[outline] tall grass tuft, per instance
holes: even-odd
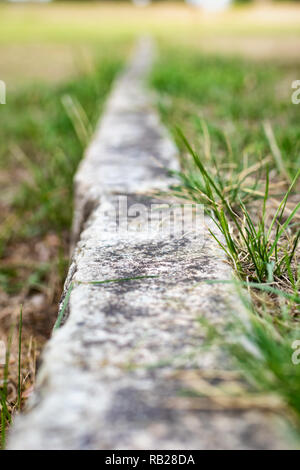
[[[178,133],[192,158],[194,165],[193,175],[187,174],[183,172],[178,174],[182,185],[176,188],[176,194],[188,195],[192,199],[205,204],[206,212],[214,222],[220,235],[210,230],[211,234],[233,263],[241,278],[246,278],[251,281],[260,283],[264,282],[273,283],[276,278],[281,278],[286,275],[295,293],[299,286],[298,274],[293,265],[300,234],[300,229],[293,225],[294,219],[300,207],[300,202],[296,204],[289,214],[286,214],[286,206],[289,197],[295,187],[300,175],[300,168],[297,172],[267,227],[267,204],[269,197],[269,172],[267,167],[265,185],[260,216],[253,218],[242,199],[241,190],[235,188],[235,198],[226,196],[221,179],[212,174],[203,164],[200,156],[191,146],[182,131],[178,128]]]
[[[5,359],[3,381],[2,387],[0,390],[1,417],[1,449],[5,449],[6,437],[6,429],[7,425],[11,423],[11,413],[9,409],[7,404],[8,390],[8,382],[9,370],[10,354],[13,334],[14,326],[12,326],[10,330],[10,334],[9,334],[7,343]]]
[[[12,417],[16,409],[20,412],[22,404],[22,377],[21,373],[22,363],[22,339],[23,317],[23,305],[20,309],[18,325],[18,377],[17,396],[16,403],[8,403],[8,384],[10,371],[9,369],[11,350],[13,337],[15,329],[15,325],[13,324],[10,329],[6,350],[3,379],[3,383],[0,389],[1,422],[0,436],[1,444],[0,448],[5,450],[6,438],[6,428],[12,421]]]

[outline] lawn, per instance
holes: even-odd
[[[178,175],[178,186],[172,190],[178,195],[206,203],[208,212],[216,217],[222,212],[224,219],[216,219],[226,236],[225,248],[239,280],[260,284],[259,289],[252,289],[253,304],[248,307],[251,327],[246,331],[236,316],[229,326],[233,337],[246,335],[261,353],[259,362],[242,348],[222,338],[222,332],[214,331],[214,340],[223,342],[237,360],[239,370],[263,393],[278,393],[293,417],[299,415],[300,369],[289,360],[292,354],[291,344],[297,336],[297,296],[299,291],[298,250],[293,248],[299,228],[296,217],[285,225],[299,199],[297,182],[292,188],[279,224],[274,222],[274,228],[285,226],[272,254],[266,236],[273,217],[296,174],[300,163],[299,107],[291,103],[291,82],[300,78],[300,9],[293,6],[279,6],[270,12],[263,9],[239,8],[217,17],[203,14],[193,8],[178,4],[153,5],[142,10],[126,4],[69,4],[0,5],[0,79],[7,83],[7,104],[0,106],[0,178],[2,190],[0,196],[0,275],[0,337],[9,338],[14,323],[9,369],[0,368],[1,379],[8,376],[2,387],[2,431],[9,422],[11,413],[25,402],[34,384],[36,359],[54,324],[57,306],[68,264],[69,234],[72,216],[73,176],[101,112],[113,79],[120,70],[136,37],[146,33],[157,37],[158,59],[148,83],[158,92],[158,109],[177,142],[182,156],[182,174]],[[21,303],[23,304],[21,374],[18,369],[18,323]],[[277,289],[272,294],[261,291],[261,285]],[[283,302],[279,291],[291,296]],[[269,174],[269,195],[264,196]],[[234,228],[226,233],[227,221]],[[272,229],[269,239],[277,238]],[[231,208],[238,217],[235,223]],[[210,180],[217,183],[217,192]]]
[[[173,188],[174,195],[204,204],[206,214],[216,222],[216,233],[212,234],[225,252],[235,271],[237,283],[247,315],[247,322],[240,312],[233,312],[226,326],[216,329],[211,325],[204,325],[212,342],[217,342],[228,352],[244,379],[264,398],[266,406],[273,403],[274,396],[282,400],[278,410],[284,413],[300,430],[300,369],[292,358],[299,337],[300,285],[299,245],[300,227],[299,219],[300,197],[299,186],[300,150],[299,107],[291,102],[292,89],[291,84],[300,74],[300,64],[267,63],[268,65],[244,59],[202,54],[196,49],[172,45],[163,47],[160,59],[152,73],[151,82],[159,93],[159,107],[162,118],[173,134],[181,152],[182,172],[178,176],[178,185]],[[246,286],[251,296],[251,302],[241,288]]]
[[[130,41],[117,36],[108,49],[105,40],[99,42],[99,50],[92,45],[83,44],[74,48],[69,44],[43,43],[40,37],[25,45],[20,34],[16,45],[11,42],[3,47],[1,59],[4,63],[2,78],[7,81],[7,104],[0,107],[0,178],[1,182],[0,207],[0,305],[0,339],[8,342],[12,338],[8,368],[0,366],[1,394],[1,440],[4,447],[6,425],[11,421],[11,414],[24,403],[31,392],[35,377],[36,362],[42,346],[51,333],[57,314],[57,307],[68,265],[69,251],[69,235],[72,218],[73,196],[73,176],[101,113],[108,92],[127,55]],[[22,380],[19,381],[18,340],[19,314],[23,304],[21,371]],[[14,51],[18,51],[17,57],[20,61],[10,55]],[[21,401],[19,384],[22,391]]]

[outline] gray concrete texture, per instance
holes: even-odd
[[[145,39],[139,45],[131,62],[116,82],[92,142],[78,170],[75,180],[76,193],[73,232],[74,251],[62,303],[71,283],[73,287],[61,327],[54,332],[43,353],[35,391],[26,412],[17,418],[10,432],[8,449],[276,449],[279,445],[270,432],[270,424],[265,414],[254,410],[226,410],[191,406],[185,396],[190,386],[185,377],[227,367],[221,354],[214,348],[202,350],[204,334],[198,319],[203,317],[217,323],[239,304],[237,298],[226,285],[209,285],[202,281],[216,279],[231,279],[231,270],[208,231],[209,220],[201,218],[196,228],[189,220],[182,233],[181,218],[172,220],[174,232],[149,230],[149,214],[152,204],[162,204],[166,202],[163,196],[155,196],[154,191],[166,191],[172,181],[166,169],[179,169],[176,148],[153,107],[153,98],[144,83],[153,59],[153,45]],[[119,215],[120,195],[130,208],[135,203],[147,209],[137,218],[134,209],[127,230],[116,230],[116,213],[118,228],[124,214]],[[169,211],[162,205],[162,211],[156,210],[153,217],[161,225],[160,213],[168,219]],[[93,281],[114,279],[119,281],[96,285]]]

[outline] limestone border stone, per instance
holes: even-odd
[[[147,208],[159,200],[153,190],[166,191],[171,181],[167,169],[179,170],[175,146],[155,111],[152,97],[145,84],[145,78],[153,61],[153,45],[144,39],[139,45],[131,62],[116,82],[106,105],[106,109],[75,178],[75,211],[73,229],[73,254],[62,303],[64,308],[61,325],[54,333],[43,353],[35,391],[26,412],[17,417],[10,433],[8,449],[259,449],[278,448],[278,443],[270,432],[269,423],[264,413],[256,411],[229,411],[189,406],[189,400],[182,400],[191,385],[186,376],[224,367],[223,359],[216,350],[202,351],[203,335],[198,319],[202,316],[213,321],[220,321],[237,300],[226,285],[206,285],[206,279],[231,279],[231,269],[209,234],[205,222],[200,228],[188,230],[180,237],[148,231],[147,216],[139,218],[138,231],[132,216],[130,231],[109,230],[114,223],[111,210],[105,211],[103,207],[116,208],[122,195],[132,204],[142,204]],[[118,281],[94,284],[102,280]]]

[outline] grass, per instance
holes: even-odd
[[[19,320],[19,324],[18,345],[18,395],[17,406],[18,410],[21,410],[22,398],[22,390],[21,375],[21,371],[22,351],[22,337],[23,317],[23,308],[21,305]]]
[[[178,183],[172,190],[174,195],[204,204],[206,214],[215,221],[216,229],[210,233],[226,254],[236,273],[236,284],[249,290],[251,302],[241,290],[247,319],[239,312],[233,313],[220,328],[206,325],[210,341],[222,345],[243,377],[259,394],[278,396],[294,426],[300,431],[300,412],[299,403],[300,381],[299,368],[292,361],[294,341],[300,338],[299,320],[300,298],[299,240],[300,234],[299,217],[300,135],[296,120],[300,109],[291,104],[290,88],[283,94],[276,93],[284,83],[289,84],[285,77],[298,76],[300,69],[295,66],[269,64],[268,66],[235,58],[202,55],[196,50],[176,50],[166,47],[151,77],[152,85],[160,92],[159,107],[163,119],[175,137],[181,152],[181,172],[177,173]]]
[[[8,391],[8,375],[9,371],[10,351],[12,339],[12,327],[10,333],[8,337],[8,341],[6,351],[4,368],[3,381],[0,392],[1,416],[1,449],[5,449],[6,435],[6,429],[7,425],[11,423],[11,412],[8,407],[7,403]]]
[[[117,48],[111,58],[101,53],[93,65],[92,71],[85,71],[61,83],[48,84],[40,82],[22,86],[9,94],[9,104],[1,107],[0,146],[0,173],[4,182],[0,203],[2,214],[0,224],[0,294],[4,308],[2,313],[0,333],[8,338],[6,366],[0,372],[4,383],[0,386],[1,396],[1,436],[3,449],[5,444],[5,430],[15,412],[20,409],[30,392],[35,376],[35,361],[42,344],[51,333],[68,262],[68,245],[73,203],[73,176],[98,119],[112,82],[121,67],[127,47],[125,43]],[[9,325],[16,314],[14,304],[24,303],[24,323],[20,316],[19,340],[12,343],[12,357],[18,356],[18,368],[9,363],[10,342]],[[42,304],[36,307],[30,300],[42,297]],[[10,393],[14,383],[18,383],[16,396]],[[26,340],[21,348],[21,325]]]
[[[296,294],[300,285],[296,275],[293,271],[293,263],[296,253],[300,232],[296,231],[294,236],[287,237],[286,243],[282,243],[285,235],[300,207],[300,202],[296,204],[290,214],[284,217],[288,198],[298,181],[300,174],[299,169],[287,192],[279,203],[267,230],[266,225],[266,207],[269,195],[269,171],[267,169],[265,191],[262,204],[262,212],[256,223],[239,195],[239,186],[235,187],[233,193],[237,199],[229,201],[224,192],[224,187],[221,175],[217,178],[206,170],[199,155],[194,151],[180,131],[180,135],[193,159],[194,165],[204,181],[196,181],[183,173],[179,174],[184,184],[184,188],[191,197],[198,202],[204,202],[207,213],[212,216],[218,230],[224,237],[224,243],[211,230],[210,233],[231,260],[238,274],[256,282],[274,282],[274,277],[282,278],[286,274]],[[232,231],[232,225],[236,233],[236,237]]]
[[[7,244],[13,239],[40,236],[51,231],[61,234],[70,227],[72,215],[72,194],[73,176],[92,131],[113,78],[120,67],[120,60],[116,56],[110,60],[103,58],[93,74],[80,77],[63,84],[51,87],[43,85],[28,87],[10,96],[10,105],[0,110],[4,121],[0,131],[0,169],[14,173],[18,184],[18,190],[10,195],[9,201],[3,201],[3,206],[9,206],[10,210],[7,218],[2,221],[1,253],[3,253]],[[6,276],[14,276],[14,271],[2,272],[1,282],[4,287]],[[27,113],[17,113],[20,105]],[[14,216],[12,220],[12,209]]]
[[[270,166],[275,167],[278,163],[271,153],[270,142],[265,134],[264,125],[271,117],[271,127],[276,137],[276,143],[287,171],[294,175],[299,167],[299,141],[300,131],[297,125],[298,107],[291,105],[291,88],[292,78],[299,75],[299,65],[276,65],[269,61],[267,67],[263,64],[243,59],[201,54],[194,48],[180,47],[180,43],[177,47],[165,47],[152,76],[152,83],[161,94],[160,109],[164,120],[170,128],[180,127],[184,123],[184,132],[198,149],[199,145],[207,153],[203,156],[208,159],[217,154],[223,158],[223,165],[227,164],[228,169],[235,165],[234,172],[228,171],[223,176],[228,180],[267,156],[273,156]],[[175,137],[181,149],[184,145]],[[203,132],[203,120],[207,126]],[[177,67],[180,59],[181,68]]]
[[[9,369],[13,335],[15,328],[14,324],[11,326],[6,349],[4,369],[3,380],[0,390],[1,419],[0,436],[1,436],[0,443],[0,449],[4,449],[6,442],[6,427],[12,423],[12,415],[15,409],[21,410],[22,390],[21,362],[22,358],[22,330],[23,324],[22,305],[21,307],[19,316],[18,335],[18,376],[17,393],[16,397],[12,402],[9,398],[8,388],[9,380]]]
[[[295,322],[291,316],[288,304],[283,304],[275,316],[271,315],[267,302],[264,306],[264,310],[258,315],[254,304],[240,291],[241,298],[244,305],[244,315],[239,311],[232,311],[224,327],[205,324],[202,319],[198,319],[206,331],[208,342],[219,345],[231,359],[235,370],[239,371],[241,377],[250,387],[251,393],[249,397],[249,405],[250,409],[253,397],[261,396],[266,409],[275,401],[276,405],[273,410],[278,413],[292,425],[291,441],[298,447],[299,443],[300,402],[299,397],[300,382],[299,354],[298,342],[300,335],[299,323]]]
[[[59,275],[62,283],[65,274],[66,260],[64,252],[72,217],[73,195],[73,176],[99,114],[113,78],[120,68],[120,54],[116,53],[112,59],[101,58],[93,74],[81,76],[62,84],[51,86],[42,84],[29,86],[11,95],[9,105],[0,109],[3,121],[0,131],[0,170],[5,175],[9,174],[8,182],[0,201],[3,217],[0,223],[1,236],[0,241],[0,255],[3,259],[1,265],[0,286],[6,293],[15,294],[25,289],[28,291],[39,290],[47,280],[49,272],[54,268]],[[9,248],[22,241],[29,243],[44,237],[53,232],[57,238],[56,259],[52,259],[47,262],[37,262],[35,270],[29,265],[21,276],[20,256],[16,267],[10,260],[18,253]],[[25,113],[19,113],[20,106]]]

